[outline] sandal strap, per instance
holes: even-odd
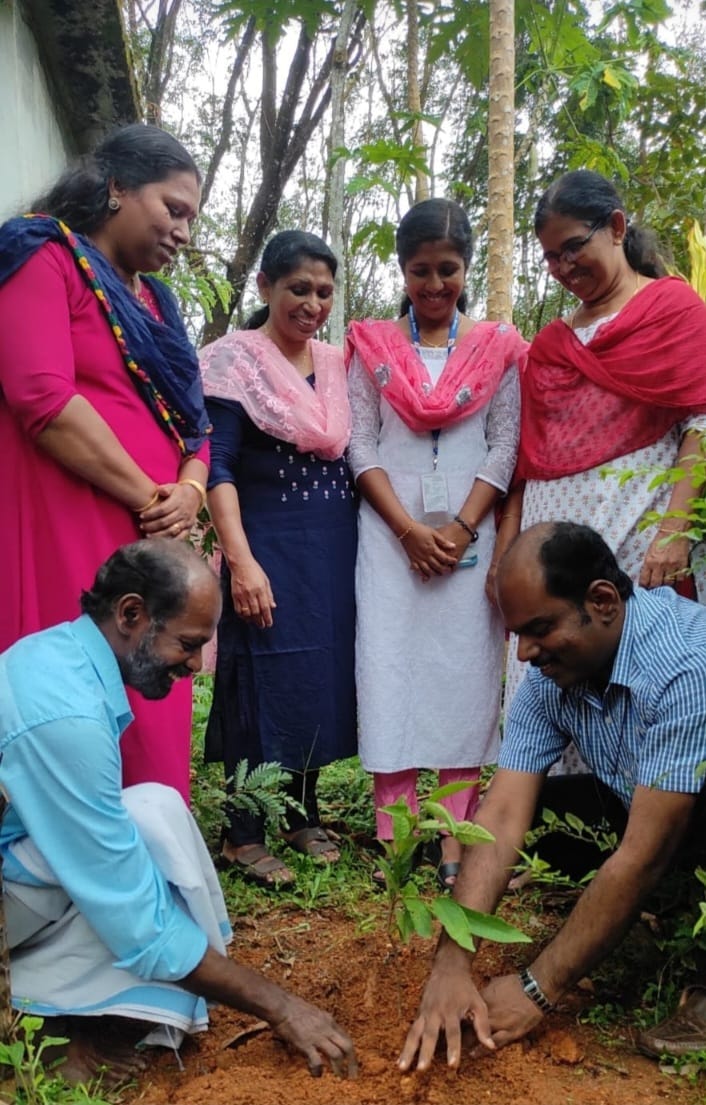
[[[241,868],[254,870],[258,874],[270,874],[278,870],[288,870],[285,863],[278,857],[270,852],[266,845],[259,844],[253,847],[247,859],[241,858],[236,858],[235,864]]]
[[[255,860],[241,866],[252,868],[259,874],[271,874],[277,871],[288,870],[285,863],[278,857],[271,854],[266,854]]]
[[[302,828],[289,835],[284,838],[290,846],[299,847],[306,847],[309,843],[326,842],[334,846],[332,840],[323,828],[319,825]]]

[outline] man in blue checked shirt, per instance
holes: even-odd
[[[429,1067],[440,1032],[445,1033],[448,1065],[456,1067],[461,1059],[461,1020],[473,1022],[480,1054],[524,1037],[623,937],[645,900],[671,865],[704,840],[701,793],[706,752],[706,609],[664,587],[651,591],[635,589],[604,541],[589,527],[562,522],[536,525],[519,536],[503,558],[497,576],[498,603],[507,627],[518,635],[518,657],[532,665],[512,704],[497,770],[475,820],[493,834],[496,842],[466,849],[453,897],[469,908],[492,913],[503,894],[537,809],[574,810],[586,823],[607,817],[621,836],[618,848],[603,862],[560,931],[522,973],[495,978],[479,992],[471,979],[469,953],[442,935],[417,1018],[409,1032],[398,1064],[402,1070]],[[690,987],[672,1020],[642,1034],[640,1045],[649,1055],[706,1048],[706,987]],[[546,773],[572,739],[593,774],[545,780]]]
[[[152,700],[165,697],[176,679],[189,676],[200,669],[202,648],[213,635],[221,609],[219,581],[201,558],[183,542],[151,539],[122,547],[100,568],[93,587],[81,596],[83,616],[20,640],[0,657],[0,785],[9,805],[0,832],[5,884],[5,905],[14,1006],[61,1022],[48,1030],[71,1038],[63,1074],[70,1081],[86,1081],[106,1062],[118,1078],[144,1066],[135,1057],[135,1041],[177,1046],[184,1034],[207,1028],[206,1000],[223,1003],[267,1019],[275,1032],[305,1055],[312,1074],[319,1075],[327,1061],[338,1074],[356,1074],[352,1042],[329,1015],[225,955],[230,928],[223,898],[207,849],[180,795],[171,788],[148,782],[121,791],[120,736],[132,718],[125,690],[127,684]],[[127,1039],[115,1025],[132,1025]]]

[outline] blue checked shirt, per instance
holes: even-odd
[[[610,679],[602,696],[585,683],[564,691],[534,668],[530,668],[513,701],[499,758],[499,767],[524,772],[546,772],[572,739],[593,773],[612,789],[628,807],[636,785],[683,793],[698,793],[703,786],[702,765],[706,768],[706,607],[677,596],[669,587],[648,591],[638,589],[626,603],[625,620]]]

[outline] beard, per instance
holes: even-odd
[[[191,670],[184,665],[170,665],[161,660],[154,650],[154,644],[158,630],[154,624],[146,633],[133,652],[122,658],[119,665],[124,682],[149,700],[162,699],[168,695],[176,679],[191,674]]]

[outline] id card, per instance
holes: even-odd
[[[444,473],[436,471],[421,476],[421,485],[424,514],[444,512],[449,512],[449,498],[447,481]]]

